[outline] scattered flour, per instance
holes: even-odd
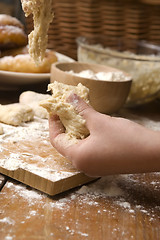
[[[0,219],[0,223],[5,223],[10,225],[14,225],[15,223],[16,222],[8,217],[4,217],[6,218]]]
[[[117,182],[121,176],[106,176],[108,177],[103,177],[94,183],[90,184],[86,186],[85,185],[80,188],[77,192],[79,194],[86,194],[98,196],[114,197],[118,196],[122,196],[124,194],[122,190],[117,184]]]
[[[125,180],[132,185],[130,175],[120,175],[118,176],[114,176],[104,177],[92,183],[85,185],[78,190],[65,195],[64,197],[58,197],[57,199],[51,198],[46,202],[46,195],[32,189],[28,190],[25,185],[19,184],[15,184],[11,182],[7,182],[6,185],[7,188],[12,188],[13,195],[13,199],[20,197],[27,201],[29,206],[34,206],[38,204],[43,208],[50,207],[52,212],[56,210],[60,211],[63,217],[66,213],[70,211],[71,202],[74,201],[79,207],[83,209],[85,205],[97,208],[97,214],[111,214],[114,218],[117,213],[117,209],[123,208],[121,209],[130,215],[133,219],[136,215],[136,212],[140,212],[146,216],[147,216],[149,221],[153,222],[155,217],[154,213],[151,208],[145,208],[145,206],[131,202],[125,192],[119,187],[119,183],[121,180]],[[71,235],[76,234],[88,238],[88,233],[82,232],[71,228],[66,224],[65,228]],[[35,209],[31,208],[23,221],[21,222],[22,224],[34,217],[38,213]],[[8,217],[4,217],[6,218],[0,219],[0,222],[12,225],[14,225],[14,221]],[[103,205],[98,199],[102,198],[109,203],[109,204]],[[85,207],[84,217],[86,220],[89,215],[89,211],[86,211]],[[110,208],[110,202],[114,207]],[[113,231],[119,231],[116,227]]]
[[[5,240],[12,240],[13,238],[13,237],[8,235],[8,236],[5,237]]]
[[[12,188],[14,193],[19,194],[17,195],[23,198],[28,201],[28,202],[30,205],[34,205],[36,202],[40,202],[45,196],[45,195],[37,191],[32,189],[30,190],[27,189],[24,185],[20,184],[15,184],[11,182],[7,182],[5,186],[8,188]]]
[[[121,202],[122,201],[117,201],[118,205],[126,209],[130,209],[131,207],[130,203],[125,201]]]
[[[34,216],[38,213],[36,211],[32,210],[32,212],[31,210],[29,214],[32,216]]]

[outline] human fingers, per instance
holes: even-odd
[[[54,146],[55,145],[54,140],[58,135],[65,132],[64,126],[63,125],[60,120],[58,115],[52,114],[50,114],[49,117],[49,132],[51,144]]]
[[[71,103],[74,107],[77,112],[86,120],[86,125],[89,130],[92,130],[90,129],[91,127],[91,123],[93,120],[95,116],[98,112],[96,111],[80,97],[74,93],[73,93],[68,97],[67,101]]]
[[[75,157],[75,154],[78,148],[79,144],[81,144],[81,141],[85,141],[83,140],[77,140],[69,138],[67,134],[63,133],[62,133],[58,135],[54,138],[54,146],[58,152],[70,160],[71,160],[71,155],[74,155]]]

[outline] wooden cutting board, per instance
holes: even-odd
[[[58,153],[51,145],[49,140],[47,126],[49,121],[45,120],[39,123],[40,125],[31,124],[27,124],[23,127],[7,127],[7,125],[4,125],[5,129],[5,135],[2,137],[0,147],[0,173],[10,177],[41,191],[50,195],[55,195],[88,182],[92,181],[93,179],[78,171],[72,166],[71,162]],[[43,133],[44,126],[45,129]]]

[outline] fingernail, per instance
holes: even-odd
[[[73,93],[68,97],[67,101],[74,105],[77,105],[79,100],[77,95]]]

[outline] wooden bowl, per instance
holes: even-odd
[[[51,83],[55,81],[66,84],[75,86],[79,83],[81,83],[89,89],[89,97],[90,105],[96,110],[102,113],[108,114],[113,113],[120,109],[124,104],[126,100],[130,90],[132,80],[129,74],[123,72],[125,76],[124,81],[114,82],[116,81],[111,81],[97,80],[76,76],[67,72],[71,70],[74,72],[78,73],[84,70],[91,70],[95,73],[100,72],[111,72],[122,71],[117,69],[106,66],[95,64],[91,64],[75,62],[71,63],[56,63],[51,66],[51,77],[50,81]]]

